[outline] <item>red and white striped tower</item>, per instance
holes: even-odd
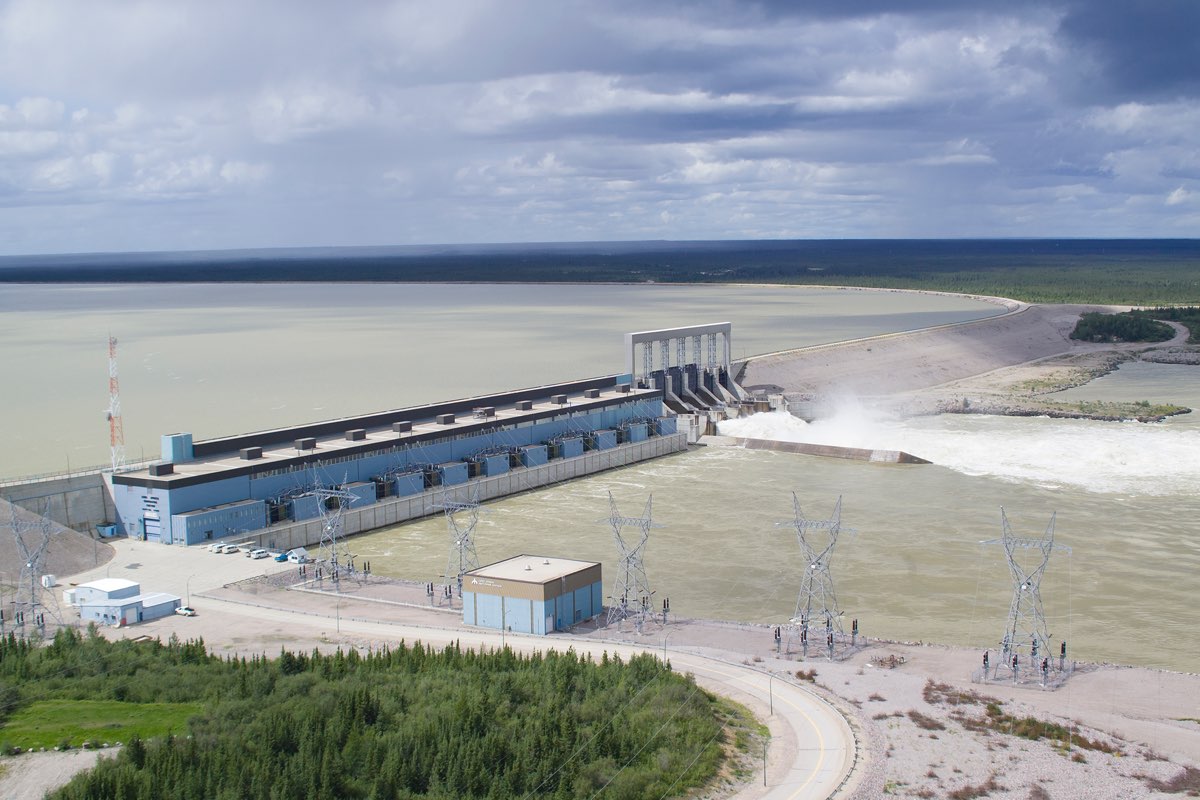
[[[120,405],[118,372],[116,352],[117,344],[117,339],[110,335],[108,340],[109,368],[109,406],[106,412],[106,416],[109,422],[112,469],[115,471],[125,463],[125,445]]]

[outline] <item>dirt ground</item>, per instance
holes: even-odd
[[[808,687],[843,711],[857,735],[854,773],[837,796],[865,800],[887,797],[1096,798],[1169,797],[1200,789],[1200,675],[1109,665],[1081,665],[1057,688],[1033,682],[980,681],[980,652],[919,643],[868,641],[829,657],[776,646],[770,626],[670,618],[667,623],[580,626],[574,633],[537,640],[560,648],[591,641],[633,642],[664,653],[695,653],[768,671],[775,680]],[[199,617],[174,617],[104,633],[113,637],[202,638],[214,652],[276,655],[281,649],[374,648],[394,639],[388,627],[472,637],[453,603],[427,596],[423,585],[372,579],[360,585],[300,584],[296,568],[122,540],[111,563],[70,578],[76,582],[106,575],[144,578],[149,590],[187,594]],[[791,392],[817,393],[860,386],[875,393],[885,384],[894,398],[919,404],[942,398],[1083,380],[1101,370],[1113,348],[1071,342],[1066,336],[1083,306],[1021,306],[1018,312],[968,325],[914,332],[772,356],[748,365],[746,383],[779,385]],[[35,754],[1,760],[0,798],[36,796],[94,760],[95,754]],[[1059,725],[1071,735],[1065,744],[1019,736],[1025,718]],[[771,763],[785,763],[805,748],[802,741],[771,751]],[[738,697],[765,719],[769,712],[761,697]],[[746,784],[736,796],[757,798],[762,790]],[[26,782],[32,772],[47,778],[36,786]]]

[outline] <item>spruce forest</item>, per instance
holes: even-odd
[[[208,653],[203,642],[110,642],[96,633],[63,629],[48,646],[32,646],[11,636],[0,640],[0,724],[39,703],[112,701],[111,706],[172,703],[200,711],[182,719],[178,729],[148,738],[137,736],[51,796],[58,799],[269,798],[588,798],[602,789],[606,798],[676,797],[710,780],[722,766],[733,710],[652,656],[593,661],[570,651],[523,656],[506,649],[481,653],[452,646],[439,650],[403,643],[366,654],[354,650],[305,654],[282,652],[278,658],[221,658]]]

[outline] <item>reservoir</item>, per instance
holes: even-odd
[[[1200,424],[1192,414],[1155,424],[967,416],[886,420],[847,397],[836,413],[810,424],[778,416],[740,419],[741,434],[903,450],[935,462],[931,465],[879,465],[772,452],[706,448],[487,504],[476,534],[482,564],[525,552],[612,562],[617,554],[605,518],[609,490],[625,515],[636,515],[652,493],[655,528],[645,555],[651,584],[677,615],[779,623],[793,614],[802,566],[790,520],[794,491],[808,517],[824,519],[842,496],[844,532],[831,562],[841,608],[870,636],[995,647],[1003,628],[1012,588],[1002,550],[978,542],[999,537],[1002,506],[1019,536],[1038,536],[1056,512],[1056,541],[1072,550],[1054,555],[1042,586],[1051,635],[1069,640],[1072,657],[1193,671],[1200,654],[1200,616],[1191,597],[1200,563]],[[0,474],[15,475],[105,463],[108,458],[106,337],[119,337],[120,380],[128,451],[156,453],[159,434],[185,429],[203,438],[621,371],[621,333],[727,319],[734,324],[734,357],[994,315],[998,307],[971,299],[910,293],[739,286],[207,285],[194,286],[9,286],[0,297],[0,353],[9,370]],[[428,581],[445,572],[450,544],[444,519],[431,519],[354,538],[352,549],[378,573]],[[1066,394],[1064,399],[1147,399],[1200,407],[1200,369],[1136,363]]]

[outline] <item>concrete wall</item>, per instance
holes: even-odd
[[[483,477],[471,482],[471,493],[477,488],[480,501],[501,497],[685,450],[687,446],[686,435],[681,433],[658,437],[601,451],[589,451],[579,457],[555,460],[541,466],[514,469],[502,475]],[[348,535],[364,532],[441,512],[436,506],[442,499],[441,488],[406,497],[388,497],[367,507],[346,509],[343,515],[344,531]],[[301,546],[312,547],[320,545],[322,522],[318,519],[278,524],[263,530],[250,532],[240,538],[271,550],[286,550]]]
[[[26,509],[44,516],[68,528],[95,535],[95,526],[116,520],[116,512],[102,472],[82,475],[59,477],[27,482],[16,482],[0,486],[0,497]]]

